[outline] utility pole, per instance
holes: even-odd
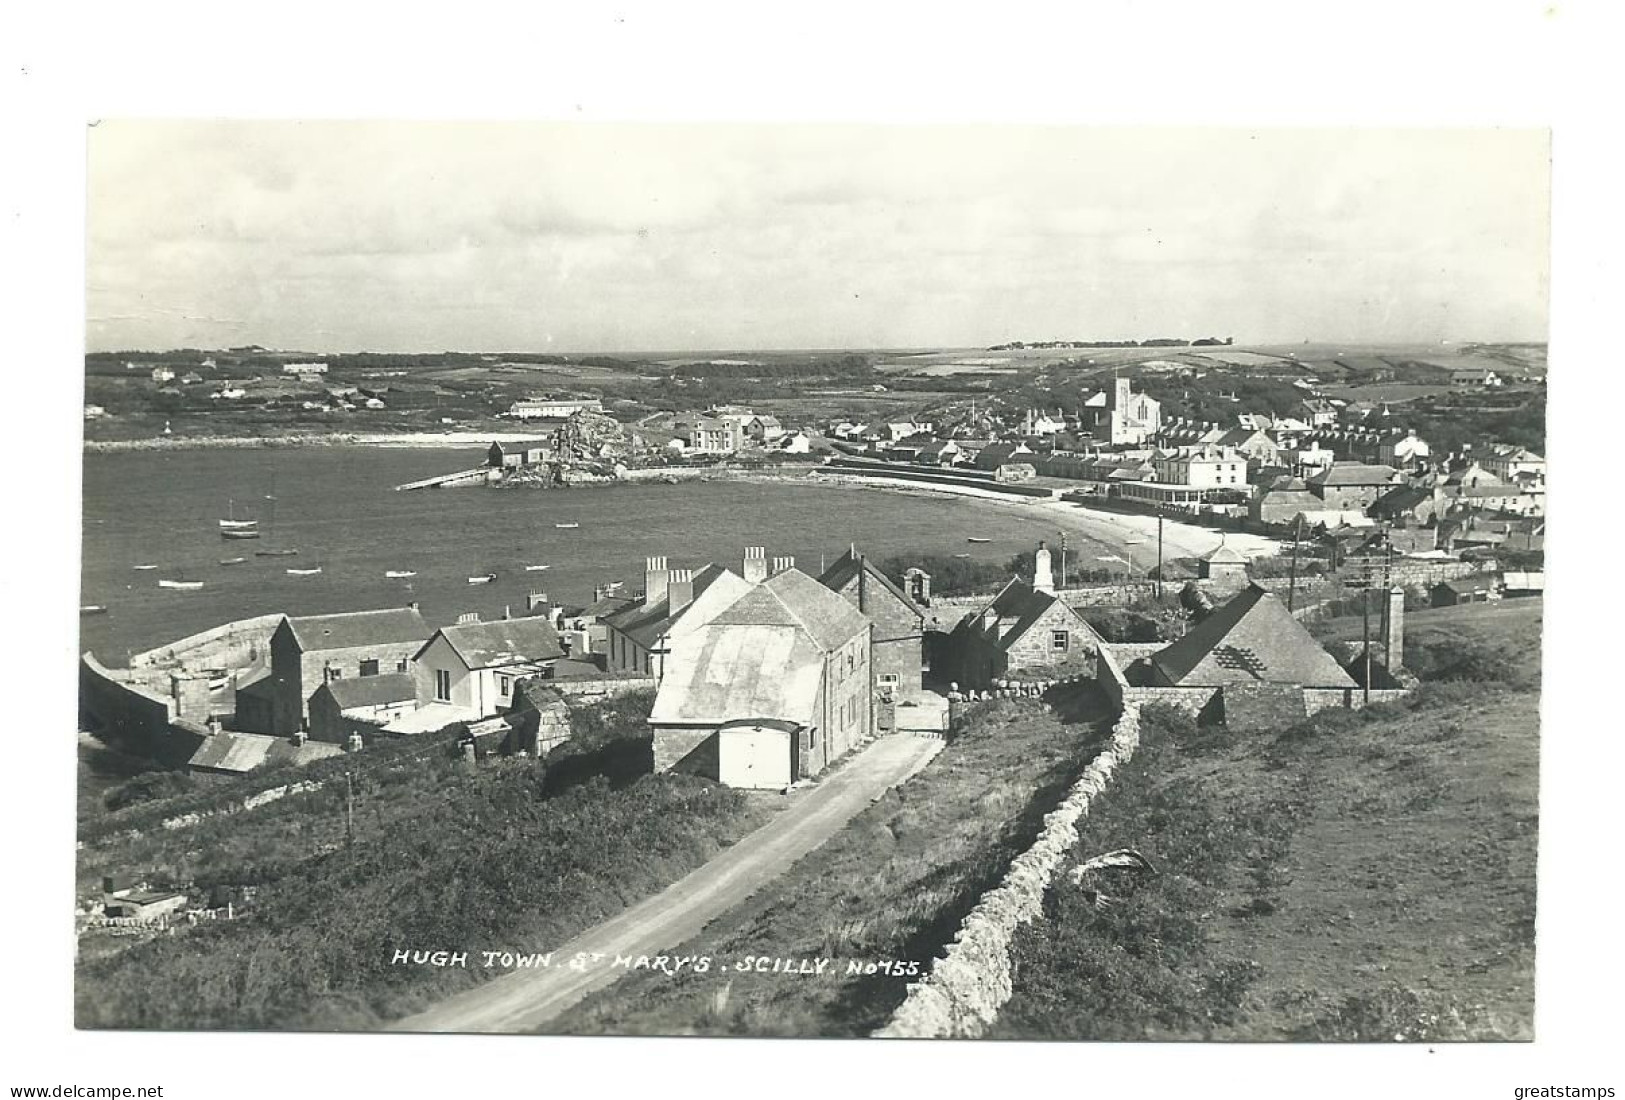
[[[1289,613],[1294,609],[1297,572],[1297,566],[1302,526],[1302,515],[1300,512],[1295,525],[1290,566],[1288,604]]]
[[[1157,517],[1158,524],[1157,529],[1157,571],[1156,594],[1159,599],[1163,596],[1164,567],[1163,534],[1163,513],[1159,510]]]
[[[345,776],[346,784],[345,799],[346,847],[353,847],[354,840],[353,819],[353,797],[354,789],[352,772],[346,771]]]
[[[1362,688],[1362,705],[1369,705],[1370,699],[1371,665],[1370,609],[1371,573],[1369,559],[1364,568],[1365,587],[1362,591],[1362,612],[1364,643],[1364,674]]]
[[[1059,548],[1060,554],[1059,587],[1064,590],[1066,586],[1066,572],[1067,550],[1067,532],[1063,529],[1060,533],[1060,541]]]

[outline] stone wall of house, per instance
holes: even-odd
[[[1365,704],[1365,695],[1359,687],[1342,689],[1303,688],[1303,694],[1306,712],[1311,715],[1323,709],[1334,708],[1361,709]],[[1408,689],[1374,689],[1369,692],[1370,704],[1394,702],[1404,699],[1410,694]]]
[[[1109,745],[1091,762],[1057,808],[1046,816],[1037,841],[1013,862],[1002,882],[980,899],[923,980],[910,984],[902,1004],[876,1036],[888,1038],[927,1038],[976,1037],[983,1033],[1012,994],[1010,946],[1018,928],[1041,914],[1045,892],[1078,841],[1078,823],[1086,814],[1094,798],[1104,791],[1116,769],[1130,760],[1140,741],[1138,708],[1129,705],[1117,719]]]

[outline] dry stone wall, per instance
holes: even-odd
[[[1010,947],[1018,928],[1041,914],[1044,896],[1052,880],[1078,840],[1078,825],[1093,801],[1105,789],[1116,769],[1130,760],[1139,743],[1139,708],[1131,704],[1118,716],[1109,745],[1089,765],[1058,807],[1045,816],[1041,833],[1033,845],[1013,862],[1001,884],[985,894],[965,919],[950,945],[922,981],[910,984],[903,1003],[876,1036],[890,1038],[967,1038],[982,1035],[1012,993]]]

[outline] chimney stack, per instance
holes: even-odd
[[[756,546],[745,548],[742,568],[744,579],[748,582],[754,584],[765,580],[768,574],[765,547]]]
[[[772,566],[770,575],[776,575],[794,567],[794,558],[791,556],[783,556],[781,557],[775,557],[772,561]]]
[[[295,746],[303,746],[308,741],[308,734],[305,730],[301,729],[294,732],[292,736],[292,741]]]
[[[456,621],[456,625],[465,625],[479,623],[480,617],[477,611],[460,613]]]
[[[1404,617],[1405,590],[1401,587],[1396,586],[1389,589],[1383,615],[1382,632],[1384,651],[1384,666],[1392,674],[1403,663]]]
[[[668,614],[674,614],[685,608],[692,602],[694,594],[694,571],[690,569],[678,569],[670,571],[668,586]]]
[[[539,609],[546,611],[550,602],[546,590],[531,590],[527,596],[527,610],[534,612]]]
[[[644,597],[645,606],[652,606],[666,598],[669,575],[667,560],[665,556],[646,558]]]

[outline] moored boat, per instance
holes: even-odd
[[[155,570],[159,567],[155,564],[138,564],[133,566],[133,569],[140,571],[150,571]]]
[[[990,543],[992,539],[980,537],[967,537],[967,542],[977,544],[981,544]]]
[[[179,590],[196,590],[204,587],[204,583],[200,581],[191,581],[162,579],[158,581],[158,587]]]
[[[296,549],[288,548],[290,549],[267,549],[257,550],[254,552],[256,557],[272,557],[295,556],[300,552]]]
[[[242,564],[248,560],[244,557],[234,557],[236,558],[220,559],[219,564],[222,566],[228,566]]]
[[[543,571],[551,568],[551,565],[545,564],[540,565],[528,565],[524,567],[528,571]]]
[[[83,605],[80,609],[81,615],[88,615],[105,614],[108,610],[106,606],[102,605]]]
[[[227,529],[222,528],[219,535],[224,539],[233,540],[242,540],[259,539],[261,535],[257,528]]]
[[[467,578],[467,583],[471,585],[490,583],[496,579],[496,575],[494,572],[479,576],[471,576]]]
[[[385,570],[384,577],[392,579],[400,579],[413,577],[417,575],[417,571],[407,570]]]
[[[323,572],[321,565],[307,568],[289,568],[284,571],[289,575],[294,576],[306,576],[320,574]]]
[[[576,522],[571,522],[567,523],[556,523],[555,527],[559,529],[576,529],[580,527],[580,524]]]
[[[222,519],[218,521],[219,527],[223,530],[231,530],[252,528],[257,526],[258,520],[234,520]]]

